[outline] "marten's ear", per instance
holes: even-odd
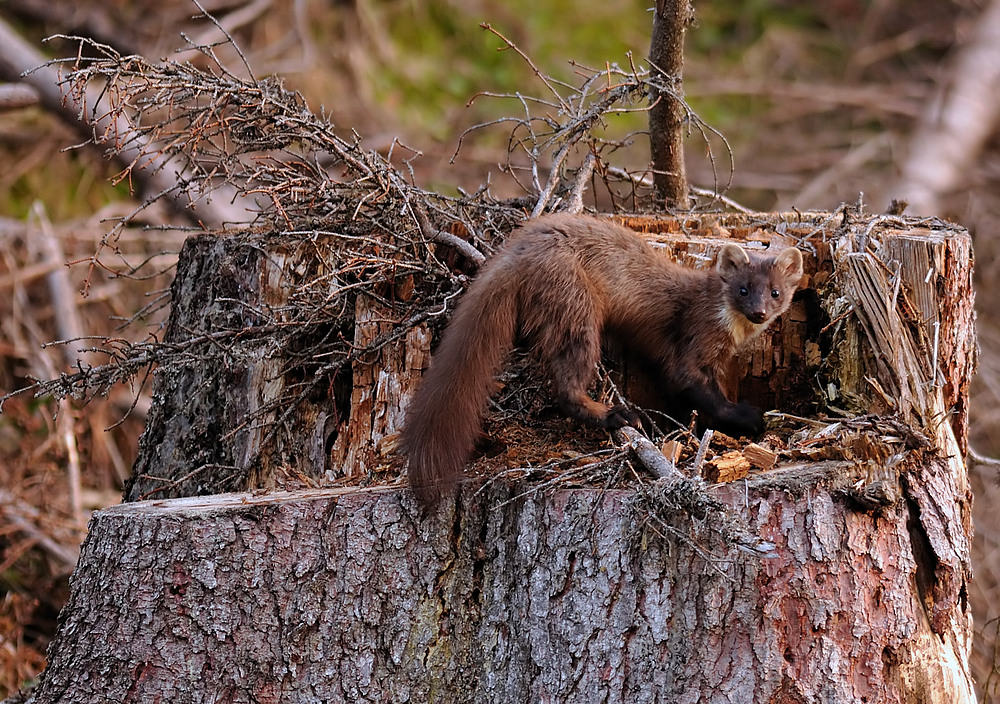
[[[802,254],[796,247],[789,247],[782,251],[777,257],[775,261],[775,265],[789,281],[798,282],[802,275],[803,269]]]
[[[716,265],[716,269],[724,278],[728,275],[734,273],[747,266],[750,262],[749,256],[742,247],[732,244],[727,244],[723,246],[718,255]]]

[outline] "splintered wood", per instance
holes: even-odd
[[[684,450],[684,444],[677,440],[672,439],[664,442],[661,446],[661,452],[668,461],[676,465],[680,459],[682,451]]]
[[[886,217],[882,223],[876,219],[858,237],[845,237],[834,255],[842,292],[849,301],[858,326],[842,338],[839,394],[850,399],[869,402],[860,412],[894,413],[918,427],[944,429],[938,419],[949,418],[954,437],[964,438],[968,410],[953,382],[970,376],[974,365],[974,321],[970,239],[947,231],[935,231],[925,227],[913,228],[895,218]],[[958,375],[943,373],[948,367],[963,371]]]
[[[706,448],[702,449],[706,455],[700,468],[696,468],[706,480],[716,483],[723,483],[735,481],[745,478],[754,472],[768,471],[775,467],[780,456],[778,451],[757,443],[744,444],[721,433],[715,432]],[[699,451],[699,444],[692,437],[687,444],[675,439],[662,443],[661,452],[673,464],[680,463],[682,457],[692,458]],[[771,435],[767,441],[778,442],[777,438]]]
[[[791,213],[767,215],[705,215],[682,218],[618,217],[619,221],[646,236],[652,244],[686,265],[709,266],[714,253],[728,240],[762,252],[801,241],[806,270],[793,306],[748,349],[724,380],[738,401],[788,414],[770,423],[775,437],[752,444],[717,437],[700,465],[719,481],[780,468],[781,462],[830,459],[863,454],[853,439],[845,448],[823,437],[791,438],[799,419],[815,418],[820,410],[838,418],[894,413],[909,426],[952,432],[961,455],[967,428],[967,379],[975,360],[971,282],[971,244],[967,233],[944,223],[882,216],[852,220],[842,214]],[[228,490],[287,486],[280,475],[309,477],[312,483],[399,480],[403,468],[393,453],[407,400],[428,363],[432,332],[422,324],[398,335],[420,293],[419,276],[401,276],[391,283],[393,294],[384,297],[355,292],[343,329],[316,335],[349,347],[348,363],[315,385],[311,367],[291,363],[270,347],[273,335],[240,331],[205,363],[182,373],[159,372],[157,393],[170,395],[172,403],[154,408],[129,497],[182,495],[198,489],[212,472],[229,477]],[[231,310],[260,311],[258,323],[242,315],[240,325],[280,324],[305,293],[319,300],[334,258],[343,256],[342,243],[316,239],[319,246],[293,252],[264,252],[233,240],[202,237],[185,246],[175,284],[177,299],[167,343],[185,344],[233,327]],[[526,387],[496,393],[487,423],[487,464],[499,452],[526,469],[549,463],[571,437],[573,453],[612,452],[609,435],[568,422],[559,433],[504,433],[503,428],[519,424],[542,427],[554,411],[546,388],[536,389],[550,409],[524,406],[524,393],[533,382],[530,375],[516,382]],[[623,395],[632,405],[671,416],[673,409],[656,407],[667,397],[627,366],[621,370]],[[699,444],[682,433],[659,446],[666,460],[689,472]],[[194,414],[208,408],[221,409],[209,435]],[[337,356],[318,347],[309,351],[318,365]],[[216,306],[208,313],[196,303],[206,299]]]
[[[367,355],[361,355],[354,363],[350,416],[339,428],[330,456],[330,467],[333,472],[348,477],[364,476],[380,464],[384,464],[396,441],[404,407],[429,360],[430,334],[425,324],[413,328],[405,337],[402,344],[385,346]],[[368,296],[359,295],[356,301],[355,318],[355,347],[361,349],[372,346],[374,341],[400,323],[399,314]]]
[[[758,469],[766,471],[772,469],[776,463],[778,458],[778,454],[771,450],[763,446],[756,443],[751,443],[744,448],[742,453],[751,465]]]
[[[726,451],[721,455],[709,460],[705,464],[704,477],[710,481],[719,483],[735,481],[747,477],[751,467],[749,460],[740,451]]]

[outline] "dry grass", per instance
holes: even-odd
[[[134,455],[149,400],[142,389],[121,387],[107,398],[84,407],[79,402],[20,396],[5,401],[0,418],[0,629],[0,695],[13,692],[36,675],[44,664],[44,650],[54,630],[56,617],[68,594],[67,578],[74,567],[91,510],[117,503]],[[62,347],[72,350],[89,346],[87,340],[43,347],[43,343],[63,339],[65,330],[76,326],[87,333],[143,337],[155,329],[166,311],[151,312],[148,320],[125,331],[115,329],[146,306],[170,280],[167,271],[146,281],[117,277],[105,269],[92,273],[90,297],[79,296],[87,267],[70,268],[50,260],[52,245],[60,250],[62,262],[91,256],[107,227],[98,217],[51,227],[39,208],[36,216],[23,222],[0,218],[0,396],[25,385],[31,377],[46,377],[67,369]],[[126,251],[120,251],[119,262],[179,247],[179,239],[158,233],[133,238]],[[167,268],[173,255],[163,254],[153,260]]]

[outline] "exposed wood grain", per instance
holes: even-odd
[[[362,476],[384,461],[377,451],[385,439],[397,433],[402,421],[404,405],[419,382],[421,373],[429,362],[430,336],[425,325],[415,327],[400,344],[387,347],[375,352],[364,354],[353,363],[353,378],[350,415],[346,423],[341,426],[329,458],[329,469],[333,476]],[[354,345],[362,351],[400,322],[400,314],[368,297],[359,296],[356,304]]]
[[[741,451],[732,450],[725,452],[706,463],[704,473],[705,478],[711,482],[722,483],[736,481],[747,477],[751,468],[751,464]]]
[[[778,459],[778,454],[771,450],[756,443],[751,443],[743,448],[742,453],[753,466],[762,470],[769,470],[774,467]]]

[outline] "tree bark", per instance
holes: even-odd
[[[975,702],[967,660],[973,631],[968,604],[971,498],[962,457],[967,433],[967,383],[976,359],[969,233],[949,225],[933,231],[905,219],[791,214],[622,219],[677,258],[703,261],[726,239],[775,248],[801,239],[810,250],[802,292],[779,326],[745,356],[742,398],[806,414],[818,388],[831,407],[851,410],[847,418],[811,420],[802,443],[789,438],[777,466],[709,489],[759,537],[775,545],[771,559],[750,554],[723,542],[726,527],[655,502],[649,490],[584,488],[541,491],[530,483],[470,481],[457,500],[421,517],[408,491],[394,486],[266,493],[283,472],[345,475],[363,464],[371,481],[390,469],[376,448],[389,441],[409,384],[426,362],[427,332],[412,333],[370,359],[360,354],[339,378],[356,387],[336,398],[308,398],[281,423],[290,429],[273,436],[245,419],[282,413],[271,404],[302,376],[276,352],[260,354],[267,336],[224,336],[244,325],[285,325],[292,293],[324,267],[313,258],[326,247],[321,237],[291,251],[199,237],[185,247],[173,293],[179,295],[167,339],[181,348],[214,332],[218,356],[161,369],[129,499],[155,486],[154,500],[134,501],[95,514],[72,585],[72,593],[33,702],[166,701],[308,701],[935,702]],[[403,314],[392,306],[359,297],[350,317],[358,349]],[[184,498],[222,487],[247,493]],[[191,478],[197,462],[209,473]]]
[[[158,701],[184,702],[375,701],[492,702],[543,701],[674,702],[973,702],[967,666],[968,630],[964,619],[942,618],[930,590],[914,591],[913,585],[939,583],[928,538],[920,537],[922,513],[902,502],[877,517],[852,510],[836,493],[859,478],[850,465],[797,467],[723,491],[735,505],[743,505],[753,528],[776,545],[777,559],[764,560],[717,546],[710,524],[691,529],[691,540],[721,553],[709,559],[685,542],[668,541],[643,526],[645,512],[628,491],[566,490],[549,496],[515,499],[517,489],[493,488],[421,521],[406,491],[323,491],[310,494],[238,495],[127,504],[100,512],[94,519],[44,680],[32,702]],[[951,466],[937,459],[920,468],[920,480],[950,482]],[[947,596],[960,597],[962,579],[945,581]]]
[[[683,52],[685,33],[694,13],[688,0],[657,0],[654,7],[651,44],[649,56],[651,80],[649,122],[650,145],[654,187],[658,197],[667,209],[687,210],[691,207],[683,152],[684,128],[687,116],[683,99]]]

